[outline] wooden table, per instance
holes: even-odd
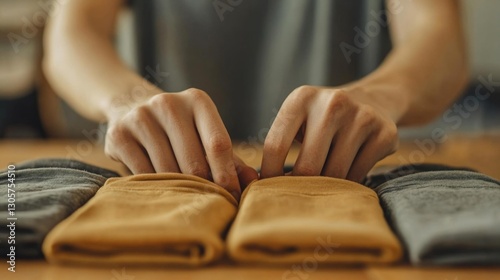
[[[42,260],[17,260],[16,265],[16,273],[7,272],[7,263],[3,259],[0,267],[0,279],[69,279],[73,280],[84,279],[130,280],[151,279],[298,279],[302,280],[317,279],[395,279],[420,279],[427,280],[500,279],[500,267],[419,268],[404,264],[387,266],[343,267],[322,267],[312,271],[301,270],[301,274],[287,276],[286,272],[292,269],[292,266],[271,267],[261,266],[238,266],[227,263],[194,269],[120,266],[108,267],[65,266],[51,265]],[[399,165],[411,162],[428,162],[471,167],[500,180],[500,134],[476,136],[455,136],[446,138],[442,144],[429,139],[401,143],[399,151],[383,160],[379,164],[394,164]],[[122,165],[107,158],[103,153],[102,147],[91,140],[50,140],[46,141],[34,140],[25,141],[9,140],[0,142],[0,169],[4,169],[11,163],[43,157],[68,157],[118,171],[122,174],[126,174],[126,170]],[[243,142],[235,145],[236,153],[246,160],[252,166],[259,166],[262,154],[260,147]],[[286,162],[293,163],[298,153],[298,149],[293,148]]]

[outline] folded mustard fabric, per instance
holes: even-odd
[[[125,264],[129,265],[144,264],[185,265],[203,265],[219,259],[225,252],[223,238],[224,233],[236,214],[237,202],[227,191],[212,182],[193,176],[182,174],[165,173],[161,174],[146,174],[110,179],[105,184],[89,202],[52,230],[43,243],[43,251],[48,261],[56,263],[99,264]]]
[[[313,261],[317,263],[388,263],[398,261],[402,255],[401,245],[386,223],[377,196],[373,190],[351,181],[324,177],[307,177],[283,176],[255,181],[244,191],[237,216],[230,230],[227,241],[229,255],[235,260],[248,263],[293,263]]]

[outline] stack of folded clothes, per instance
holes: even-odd
[[[169,173],[136,175],[120,177],[114,172],[76,161],[51,159],[30,162],[16,166],[17,257],[42,257],[42,252],[51,263],[92,264],[145,264],[198,266],[216,262],[226,256],[239,263],[290,264],[296,263],[327,264],[389,264],[401,261],[405,251],[411,263],[417,265],[500,264],[500,182],[470,169],[427,164],[402,166],[375,173],[367,178],[364,185],[345,180],[317,176],[313,177],[285,176],[253,181],[244,191],[240,203],[223,188],[209,181],[190,175]],[[1,227],[0,232],[0,245],[6,243],[9,228]],[[7,194],[4,187],[0,192],[0,207],[6,208]],[[7,211],[1,211],[0,219],[6,220]],[[4,171],[0,176],[0,180],[8,180]]]
[[[105,182],[107,178],[119,176],[117,173],[74,160],[58,159],[44,159],[23,163],[16,165],[15,178],[15,208],[13,212],[8,212],[8,188],[0,188],[0,221],[7,221],[7,217],[18,219],[11,220],[15,225],[15,244],[6,242],[10,235],[10,228],[5,226],[0,227],[0,243],[1,255],[5,257],[8,248],[14,244],[17,257],[26,258],[34,258],[43,257],[41,247],[44,238],[51,229],[88,201]],[[3,170],[0,174],[0,182],[7,182],[8,172]]]
[[[87,204],[57,226],[49,235],[45,241],[43,247],[46,258],[50,261],[59,263],[120,264],[132,265],[136,264],[185,265],[193,266],[206,264],[220,259],[225,251],[223,234],[237,212],[237,201],[224,189],[209,181],[190,175],[167,173],[165,174],[148,174],[110,179]]]
[[[398,261],[402,254],[401,246],[384,219],[383,213],[375,192],[364,186],[350,181],[324,177],[306,177],[284,176],[255,181],[244,191],[238,214],[229,234],[227,243],[230,256],[237,261],[253,263],[294,263],[308,261],[315,263],[346,263],[351,264],[364,263],[386,263]]]
[[[368,178],[366,184],[374,188],[380,198],[381,203],[387,215],[388,220],[406,247],[411,263],[417,265],[427,265],[500,264],[500,182],[483,174],[464,168],[455,168],[439,165],[422,164],[402,166]]]

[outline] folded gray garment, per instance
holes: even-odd
[[[42,159],[18,164],[15,169],[15,188],[10,188],[16,192],[8,191],[8,170],[0,172],[0,180],[2,187],[0,191],[0,219],[1,223],[0,230],[0,257],[5,258],[10,251],[10,246],[15,246],[15,254],[17,258],[36,258],[43,257],[41,247],[44,238],[52,228],[88,201],[105,182],[110,177],[118,177],[119,175],[112,171],[87,164],[79,161],[63,159]],[[10,215],[9,208],[8,194],[15,194],[15,208],[14,215]],[[7,218],[17,218],[17,220],[7,220]],[[16,226],[9,226],[13,221]]]
[[[386,182],[375,188],[388,220],[405,245],[412,264],[423,265],[500,264],[500,182],[480,173],[461,170],[449,170],[445,171],[435,171],[421,172],[400,177]]]
[[[390,180],[404,176],[408,175],[422,172],[435,171],[447,171],[445,170],[454,171],[460,170],[465,171],[476,171],[466,167],[455,167],[441,164],[423,163],[420,164],[410,164],[397,166],[393,165],[385,165],[379,166],[370,171],[370,175],[366,177],[363,183],[366,187],[374,188]]]
[[[60,158],[44,158],[35,160],[23,162],[16,164],[16,169],[42,168],[67,168],[81,170],[100,175],[107,178],[116,177],[120,177],[116,172],[82,162],[77,160],[73,160]]]

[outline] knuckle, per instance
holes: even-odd
[[[114,125],[107,130],[106,137],[106,146],[110,146],[114,143],[123,141],[126,137],[127,133],[127,128],[122,125]]]
[[[207,144],[207,150],[211,152],[211,153],[218,154],[224,153],[231,150],[232,149],[232,145],[230,140],[228,136],[223,133],[215,133],[210,136],[210,137]]]
[[[386,126],[386,131],[385,129],[386,137],[387,138],[392,139],[393,141],[398,139],[399,135],[398,136],[398,131],[397,126],[393,123],[389,124],[391,125]]]
[[[209,172],[208,168],[197,162],[194,163],[190,164],[189,164],[186,169],[185,173],[204,178],[208,178]]]
[[[313,93],[317,90],[316,89],[314,86],[306,85],[302,85],[298,87],[293,91],[301,94],[308,94]]]
[[[309,100],[316,94],[317,90],[315,87],[307,85],[302,85],[291,92],[292,101],[299,102],[301,102]]]
[[[132,116],[133,119],[142,120],[143,120],[149,116],[149,109],[145,106],[138,106],[131,112]]]
[[[332,98],[338,102],[347,102],[350,100],[349,95],[346,91],[347,90],[339,89],[334,89],[330,94]]]
[[[190,88],[182,92],[195,100],[207,100],[207,98],[209,98],[208,94],[204,91],[196,88]]]
[[[317,89],[311,86],[304,85],[297,88],[290,93],[283,103],[282,108],[281,106],[280,113],[285,111],[287,115],[291,115],[295,116],[299,112],[308,106],[314,99],[317,94]]]
[[[396,152],[398,150],[399,146],[399,142],[397,139],[394,144],[391,146],[391,150],[390,148],[388,154],[392,154]]]
[[[132,128],[136,128],[141,127],[145,122],[146,124],[149,118],[149,110],[145,107],[147,106],[139,106],[135,108],[127,115],[126,123],[127,122],[130,126]]]
[[[104,147],[104,154],[114,160],[119,160],[119,153],[120,143],[126,143],[128,136],[127,128],[121,125],[116,125],[109,128],[107,132]]]
[[[376,123],[377,119],[377,114],[374,109],[370,107],[365,105],[360,108],[357,115],[357,121],[360,127],[364,129],[365,128],[373,127]]]
[[[350,104],[350,100],[348,96],[344,90],[336,90],[332,92],[331,92],[329,97],[326,103],[326,108],[328,116],[329,115],[331,115],[339,111],[347,108]]]
[[[150,107],[154,110],[161,111],[165,111],[170,112],[174,110],[178,107],[178,101],[174,94],[165,93],[163,94],[159,94],[152,97],[149,102]]]
[[[382,144],[383,145],[388,148],[388,154],[390,154],[395,153],[399,146],[399,138],[397,129],[396,124],[386,125],[380,136]]]
[[[110,144],[109,143],[105,143],[104,150],[105,155],[110,158],[114,160],[116,160],[116,158],[112,148]]]

